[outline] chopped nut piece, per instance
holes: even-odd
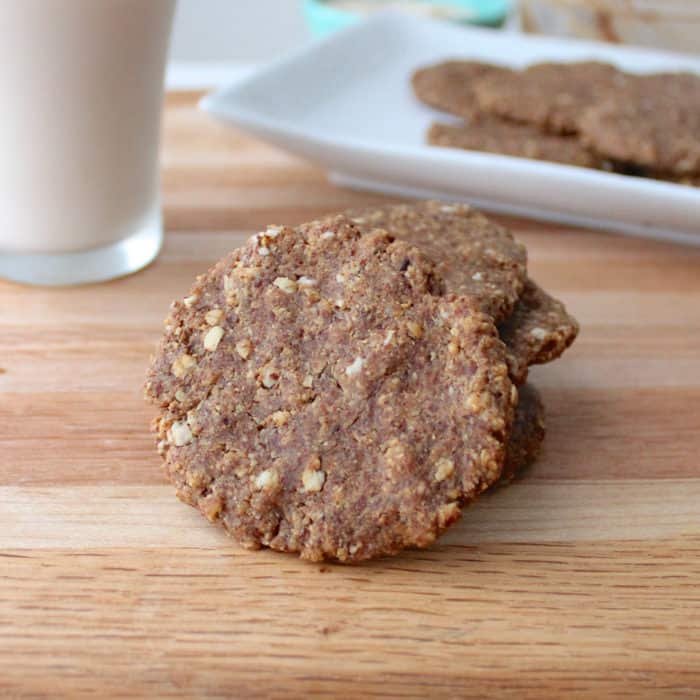
[[[318,492],[322,490],[326,477],[325,471],[306,468],[302,474],[303,489],[307,492]]]
[[[457,520],[460,514],[460,509],[457,502],[450,502],[439,507],[438,512],[438,523],[441,528],[445,527]]]
[[[309,388],[313,387],[313,376],[311,375],[306,375],[302,381],[302,386],[306,388]]]
[[[389,345],[393,340],[395,333],[393,329],[388,331],[385,337],[383,344],[385,346]]]
[[[530,330],[530,335],[538,340],[544,340],[547,336],[547,332],[544,328],[536,327]]]
[[[185,392],[181,389],[178,389],[175,393],[175,399],[179,402],[183,402],[186,400],[187,396]]]
[[[287,277],[278,277],[274,280],[273,284],[285,293],[290,294],[296,292],[297,288],[297,282]]]
[[[418,323],[414,321],[408,321],[406,325],[407,325],[408,332],[411,337],[415,339],[420,339],[423,334],[423,327]]]
[[[245,360],[249,358],[252,352],[253,347],[251,342],[249,338],[245,338],[235,344],[235,349],[238,354],[241,358]]]
[[[351,376],[358,374],[361,370],[364,364],[364,359],[358,356],[350,365],[346,367],[345,371],[346,375]]]
[[[312,287],[317,286],[318,282],[313,278],[306,276],[302,276],[297,280],[297,284],[302,287]]]
[[[440,458],[436,465],[435,476],[435,480],[439,482],[443,481],[448,478],[454,473],[455,466],[453,460],[449,458]]]
[[[257,489],[271,490],[278,486],[279,482],[279,474],[275,468],[269,468],[258,474],[254,482]]]
[[[287,424],[291,415],[289,411],[283,410],[279,410],[271,414],[270,418],[277,427],[281,427]]]
[[[271,388],[275,386],[279,380],[279,373],[277,369],[273,367],[265,367],[262,371],[260,375],[260,381],[263,386],[267,388]]]
[[[355,543],[351,545],[350,545],[348,549],[348,552],[352,555],[356,554],[359,550],[360,549],[360,545],[359,543]]]
[[[265,232],[265,235],[271,238],[276,238],[283,230],[283,226],[268,226]]]
[[[203,344],[205,349],[209,351],[215,351],[217,348],[224,334],[224,329],[219,326],[214,326],[208,330],[204,337]]]
[[[183,354],[174,360],[171,366],[171,370],[174,376],[181,377],[190,369],[195,366],[196,362],[194,358],[188,354]]]
[[[212,309],[205,314],[205,319],[208,324],[212,326],[216,325],[220,322],[223,317],[224,313],[221,309]]]
[[[199,297],[196,295],[192,295],[183,299],[183,302],[186,307],[189,308],[194,304],[197,302]]]
[[[173,422],[170,430],[171,442],[178,447],[186,445],[192,441],[192,435],[189,425],[184,421]]]
[[[335,237],[335,233],[332,231],[326,231],[321,234],[320,238],[328,240],[328,239],[332,239]]]
[[[475,272],[472,276],[472,280],[477,281],[481,281],[483,280],[483,276],[481,272]]]

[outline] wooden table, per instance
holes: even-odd
[[[0,697],[110,696],[317,697],[493,697],[504,698],[698,697],[700,688],[700,250],[518,220],[508,221],[529,248],[533,276],[566,302],[583,325],[579,341],[563,360],[532,372],[548,406],[548,435],[542,459],[519,481],[484,498],[434,548],[356,567],[304,564],[292,556],[241,550],[191,509],[179,503],[163,476],[147,428],[150,412],[139,396],[145,368],[170,300],[183,294],[194,276],[267,222],[297,223],[333,210],[383,199],[332,187],[317,168],[217,124],[195,111],[193,94],[169,96],[164,149],[164,206],[168,235],[163,253],[152,268],[126,279],[84,288],[49,290],[0,283],[0,676]]]

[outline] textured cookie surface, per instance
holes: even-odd
[[[245,545],[295,552],[308,559],[359,560],[396,552],[407,546],[426,546],[460,515],[461,507],[500,476],[516,393],[509,382],[502,344],[491,321],[468,300],[441,296],[442,284],[431,262],[417,249],[382,232],[361,234],[345,217],[338,217],[294,228],[270,227],[201,277],[183,302],[175,302],[146,383],[146,394],[160,409],[155,425],[167,471],[179,495]]]
[[[571,134],[579,132],[579,120],[583,111],[611,94],[625,79],[624,75],[611,65],[597,62],[581,62],[577,63],[543,63],[534,65],[521,72],[516,71],[496,77],[484,76],[474,83],[473,90],[480,109],[485,112],[515,121],[531,124],[552,133]]]
[[[526,380],[529,365],[548,362],[560,356],[574,341],[578,332],[578,323],[566,310],[563,304],[549,295],[526,277],[526,263],[524,250],[507,231],[466,205],[453,205],[436,202],[409,204],[348,213],[362,230],[369,231],[376,225],[387,229],[390,234],[416,245],[432,259],[444,280],[446,293],[471,295],[485,313],[500,318],[499,331],[506,346],[507,361],[512,380],[519,384]]]
[[[529,365],[546,363],[558,358],[574,341],[578,334],[579,326],[575,318],[568,313],[563,303],[553,297],[540,288],[534,281],[528,280],[522,295],[512,315],[504,322],[499,325],[499,332],[508,349],[507,358],[511,376],[517,384],[526,380]]]
[[[602,159],[596,156],[577,139],[572,137],[546,133],[531,125],[515,123],[492,117],[480,117],[464,125],[432,124],[427,135],[427,142],[432,145],[481,151],[593,168],[601,168],[604,164]]]
[[[700,174],[700,75],[676,73],[627,77],[623,88],[616,91],[600,104],[587,110],[580,119],[581,137],[586,144],[602,155],[620,162],[671,174],[684,175]]]
[[[530,384],[525,384],[518,389],[519,397],[509,441],[507,447],[506,458],[502,474],[501,481],[508,482],[519,472],[531,464],[538,457],[545,435],[545,411],[539,392]]]
[[[352,212],[348,213],[364,233],[378,227],[388,230],[391,235],[420,247],[435,263],[438,272],[445,282],[447,293],[472,296],[482,310],[498,322],[508,317],[517,302],[525,283],[527,262],[525,249],[506,228],[491,221],[470,206],[428,201]]]
[[[432,107],[466,119],[473,117],[478,112],[473,90],[475,80],[489,76],[495,80],[512,72],[509,68],[481,62],[456,60],[449,61],[419,69],[412,75],[412,84],[415,95],[422,102]]]

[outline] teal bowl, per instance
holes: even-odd
[[[361,14],[335,7],[333,0],[304,0],[303,4],[306,20],[314,36],[323,36],[347,27],[358,22],[363,18]],[[465,11],[469,18],[464,20],[470,24],[486,26],[501,26],[511,9],[511,0],[420,0],[424,4],[452,6],[456,9]]]

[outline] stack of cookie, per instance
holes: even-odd
[[[576,63],[539,63],[521,71],[486,63],[455,60],[423,68],[413,74],[412,83],[417,98],[427,105],[461,118],[462,124],[433,124],[426,135],[429,144],[490,152],[600,169],[700,186],[700,76],[688,73],[632,75],[607,64],[592,61]]]
[[[527,277],[525,249],[504,229],[466,205],[425,202],[338,215],[294,227],[270,226],[200,276],[184,300],[174,302],[146,382],[146,396],[160,409],[155,425],[159,451],[180,498],[220,524],[243,545],[297,553],[310,560],[358,561],[430,544],[459,517],[463,507],[501,479],[508,479],[535,456],[544,436],[542,406],[536,391],[525,383],[529,365],[556,359],[575,338],[578,326],[561,305]]]

